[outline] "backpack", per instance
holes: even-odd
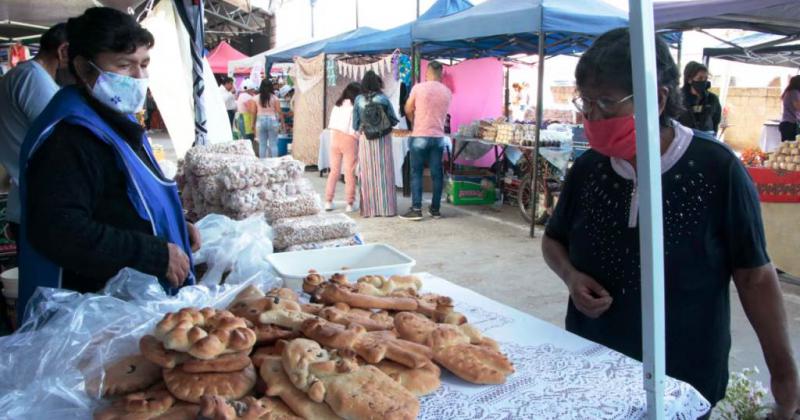
[[[377,140],[389,134],[392,130],[393,126],[382,104],[374,101],[374,95],[366,97],[368,101],[362,114],[360,129],[368,140]]]

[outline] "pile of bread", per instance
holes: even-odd
[[[765,167],[777,170],[797,171],[800,170],[800,144],[796,141],[788,141],[782,143],[779,149],[775,152],[768,155],[769,156],[768,160],[764,163]]]
[[[321,200],[308,179],[303,178],[304,164],[288,156],[274,159],[258,159],[248,141],[236,141],[215,145],[194,147],[187,152],[177,178],[181,190],[183,204],[193,221],[210,214],[220,214],[239,220],[261,213],[275,229],[275,249],[283,251],[321,248],[335,246],[353,245],[356,227],[352,219],[342,214],[322,214]]]
[[[465,381],[477,384],[502,384],[515,370],[495,341],[484,336],[453,308],[452,300],[444,295],[420,294],[421,281],[415,276],[367,276],[351,284],[344,276],[336,275],[328,280],[312,272],[304,281],[303,290],[311,295],[311,303],[302,303],[298,295],[290,289],[273,289],[266,293],[253,286],[244,289],[226,310],[188,308],[165,316],[156,326],[153,333],[140,340],[141,356],[130,357],[106,369],[103,393],[114,400],[95,414],[95,419],[193,419],[200,415],[215,419],[415,419],[420,411],[419,397],[436,391],[440,386],[440,365]]]

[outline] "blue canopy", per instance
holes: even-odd
[[[691,30],[697,28],[731,28],[778,34],[790,36],[800,34],[800,10],[797,0],[699,0],[690,2],[654,3],[654,14],[655,24],[659,28]]]
[[[593,37],[615,28],[627,26],[627,13],[604,2],[593,0],[489,0],[484,3],[450,16],[416,23],[413,27],[414,42],[425,44],[428,54],[453,57],[494,56],[505,56],[523,53],[528,54],[537,52],[539,31],[546,33],[546,55],[577,53],[587,48]]]
[[[327,45],[333,42],[340,41],[344,41],[374,33],[380,32],[372,27],[360,27],[360,28],[350,31],[328,38],[311,42],[297,46],[291,46],[267,51],[265,55],[269,68],[269,63],[284,62],[291,62],[294,57],[312,57],[324,52]]]
[[[346,53],[355,54],[375,54],[391,52],[396,49],[410,50],[413,42],[412,33],[414,22],[410,22],[388,30],[342,40],[329,43],[325,48],[325,53],[340,54]],[[468,0],[437,0],[426,12],[419,17],[417,21],[427,21],[451,15],[473,7]]]

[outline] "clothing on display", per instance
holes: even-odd
[[[292,157],[308,165],[316,164],[319,152],[319,136],[323,129],[324,121],[323,102],[325,98],[324,68],[325,64],[324,55],[320,54],[316,57],[308,59],[296,57],[294,66],[291,73],[295,88],[294,103],[294,122],[292,148]]]

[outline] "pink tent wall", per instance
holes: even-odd
[[[237,60],[248,57],[234,48],[224,41],[223,41],[208,54],[207,58],[214,74],[228,74],[228,61]]]

